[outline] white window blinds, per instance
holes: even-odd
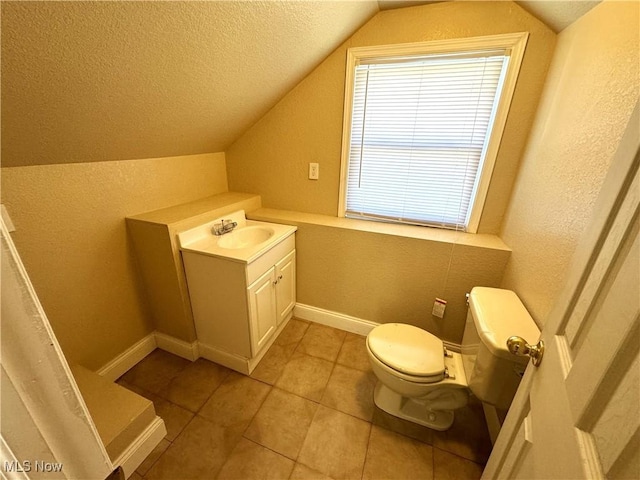
[[[509,58],[504,51],[485,52],[361,61],[356,65],[346,190],[345,215],[349,217],[378,219],[406,223],[465,229],[474,195]]]

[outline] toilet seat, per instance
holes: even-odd
[[[392,370],[400,377],[408,381],[419,383],[434,383],[443,380],[445,369],[443,347],[442,341],[430,333],[415,326],[397,323],[381,324],[374,328],[367,337],[367,345],[372,353],[383,365]]]

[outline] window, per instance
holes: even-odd
[[[349,49],[348,55],[343,135],[341,187],[339,216],[450,228],[476,232],[528,34],[521,33],[459,40]]]

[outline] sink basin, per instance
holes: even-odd
[[[229,249],[239,249],[251,247],[262,243],[266,241],[274,235],[274,231],[272,228],[259,226],[248,226],[233,231],[220,237],[217,242],[217,245],[222,248]]]
[[[185,231],[179,233],[178,237],[181,251],[212,256],[224,259],[248,264],[254,261],[268,250],[281,242],[295,232],[298,227],[287,225],[251,220],[247,220],[243,209],[214,219]],[[219,226],[223,219],[227,224],[236,223],[237,227],[231,232],[218,237],[214,233],[214,227]]]

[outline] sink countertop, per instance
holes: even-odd
[[[210,232],[214,223],[219,223],[219,219],[178,234],[181,251],[197,253],[249,264],[298,230],[296,226],[285,225],[258,221],[246,220],[242,211],[242,218],[234,218],[234,214],[225,216],[225,220],[237,221],[238,225],[234,231],[253,226],[270,228],[274,231],[273,235],[264,242],[244,248],[231,249],[218,246],[218,240],[224,236],[217,236]]]

